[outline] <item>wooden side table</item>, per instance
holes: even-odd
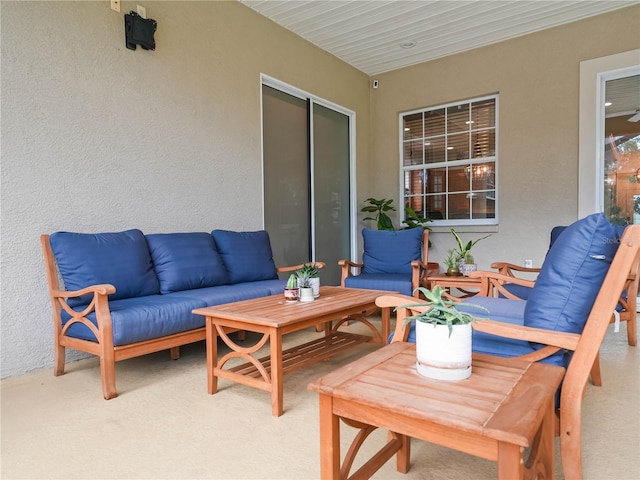
[[[457,298],[464,298],[472,296],[476,294],[480,288],[481,284],[481,278],[471,278],[467,276],[459,275],[461,276],[449,276],[442,274],[441,275],[431,276],[427,278],[429,289],[433,289],[435,286],[439,286],[447,291],[450,296],[454,296],[451,292],[452,288],[457,290],[463,294]]]
[[[356,454],[368,435],[377,428],[384,428],[390,431],[388,443],[352,475],[356,478],[369,478],[393,456],[397,454],[397,470],[406,474],[410,465],[410,437],[417,438],[497,462],[499,479],[512,480],[538,475],[538,479],[554,479],[554,396],[564,374],[562,367],[485,355],[474,355],[472,376],[466,380],[451,382],[430,380],[416,373],[415,344],[398,342],[384,347],[311,383],[309,389],[320,393],[320,437],[321,479],[348,478]],[[340,467],[340,420],[360,430]],[[531,446],[529,458],[523,460],[523,451]]]

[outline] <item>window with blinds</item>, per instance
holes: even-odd
[[[498,95],[483,97],[404,113],[400,114],[400,125],[401,163],[404,205],[411,208],[422,217],[433,220],[433,225],[497,224],[497,192],[496,177],[498,162],[497,142],[498,136]]]

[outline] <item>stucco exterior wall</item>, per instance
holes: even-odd
[[[143,2],[148,17],[157,20],[156,51],[126,50],[123,14],[136,9],[136,2],[122,1],[121,13],[111,11],[109,1],[80,2],[1,2],[2,51],[1,276],[1,376],[6,377],[53,365],[53,330],[39,235],[56,231],[101,232],[140,228],[144,233],[262,228],[260,77],[261,72],[356,112],[357,152],[365,166],[368,158],[369,77],[236,2]],[[77,352],[69,351],[68,359],[79,358]]]
[[[476,239],[491,231],[494,235],[474,246],[475,261],[486,270],[492,261],[502,260],[520,264],[530,258],[537,267],[542,263],[549,243],[549,232],[554,225],[565,225],[578,219],[578,147],[580,67],[581,61],[633,50],[639,47],[640,7],[631,7],[463,53],[378,75],[379,88],[372,92],[371,167],[376,171],[370,196],[392,198],[400,205],[398,115],[402,112],[497,93],[499,97],[499,225],[495,227],[457,228],[464,240]],[[456,247],[448,228],[434,229],[429,260],[442,264],[448,249]]]

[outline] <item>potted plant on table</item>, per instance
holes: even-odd
[[[477,266],[475,263],[471,250],[473,246],[481,240],[488,238],[491,234],[485,236],[473,241],[470,240],[466,243],[463,242],[461,238],[453,228],[451,228],[451,232],[455,239],[458,245],[458,248],[455,252],[457,265],[459,270],[463,275],[468,276],[469,272],[477,270]]]
[[[460,276],[460,271],[456,259],[456,251],[453,249],[449,249],[447,256],[444,261],[445,265],[447,268],[445,275],[449,276]]]
[[[461,380],[471,376],[472,336],[471,323],[475,320],[474,316],[466,312],[458,310],[456,302],[443,298],[444,290],[438,286],[431,290],[419,286],[419,290],[427,302],[405,305],[396,308],[412,308],[421,307],[419,313],[405,318],[405,324],[415,321],[416,337],[417,372],[428,378],[442,380]],[[464,303],[465,307],[479,308],[486,311],[485,307]]]
[[[284,291],[285,303],[293,303],[297,302],[299,297],[299,293],[298,282],[296,274],[292,273],[289,277],[286,285]]]
[[[320,292],[320,269],[318,265],[314,263],[305,263],[302,268],[301,268],[296,271],[296,275],[299,279],[302,277],[307,277],[313,291],[313,297],[316,298],[319,296]],[[300,280],[298,282],[300,285]]]
[[[299,290],[299,300],[302,302],[306,302],[313,301],[314,297],[313,290],[311,284],[311,278],[308,273],[299,270],[296,274],[297,278],[297,283]]]

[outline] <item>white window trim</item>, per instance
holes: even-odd
[[[579,165],[578,180],[579,184],[578,201],[578,218],[582,218],[590,214],[604,211],[604,160],[603,156],[604,126],[604,83],[608,80],[634,75],[640,73],[640,49],[580,62],[580,96],[579,119]]]
[[[398,117],[399,147],[399,195],[400,215],[401,221],[405,219],[404,208],[404,176],[406,171],[414,169],[423,169],[425,165],[419,165],[407,167],[403,165],[404,146],[403,130],[404,126],[403,121],[403,117],[413,114],[436,109],[445,108],[466,103],[471,103],[488,99],[495,99],[496,110],[495,117],[495,154],[494,158],[495,190],[495,218],[454,220],[432,220],[429,225],[436,228],[441,227],[449,227],[493,225],[499,225],[499,190],[498,186],[499,168],[499,93],[498,93],[442,104],[401,112]],[[444,162],[442,165],[446,164],[450,166],[455,166],[456,164],[483,163],[484,160],[469,159],[460,161]],[[429,164],[435,168],[439,163]]]

